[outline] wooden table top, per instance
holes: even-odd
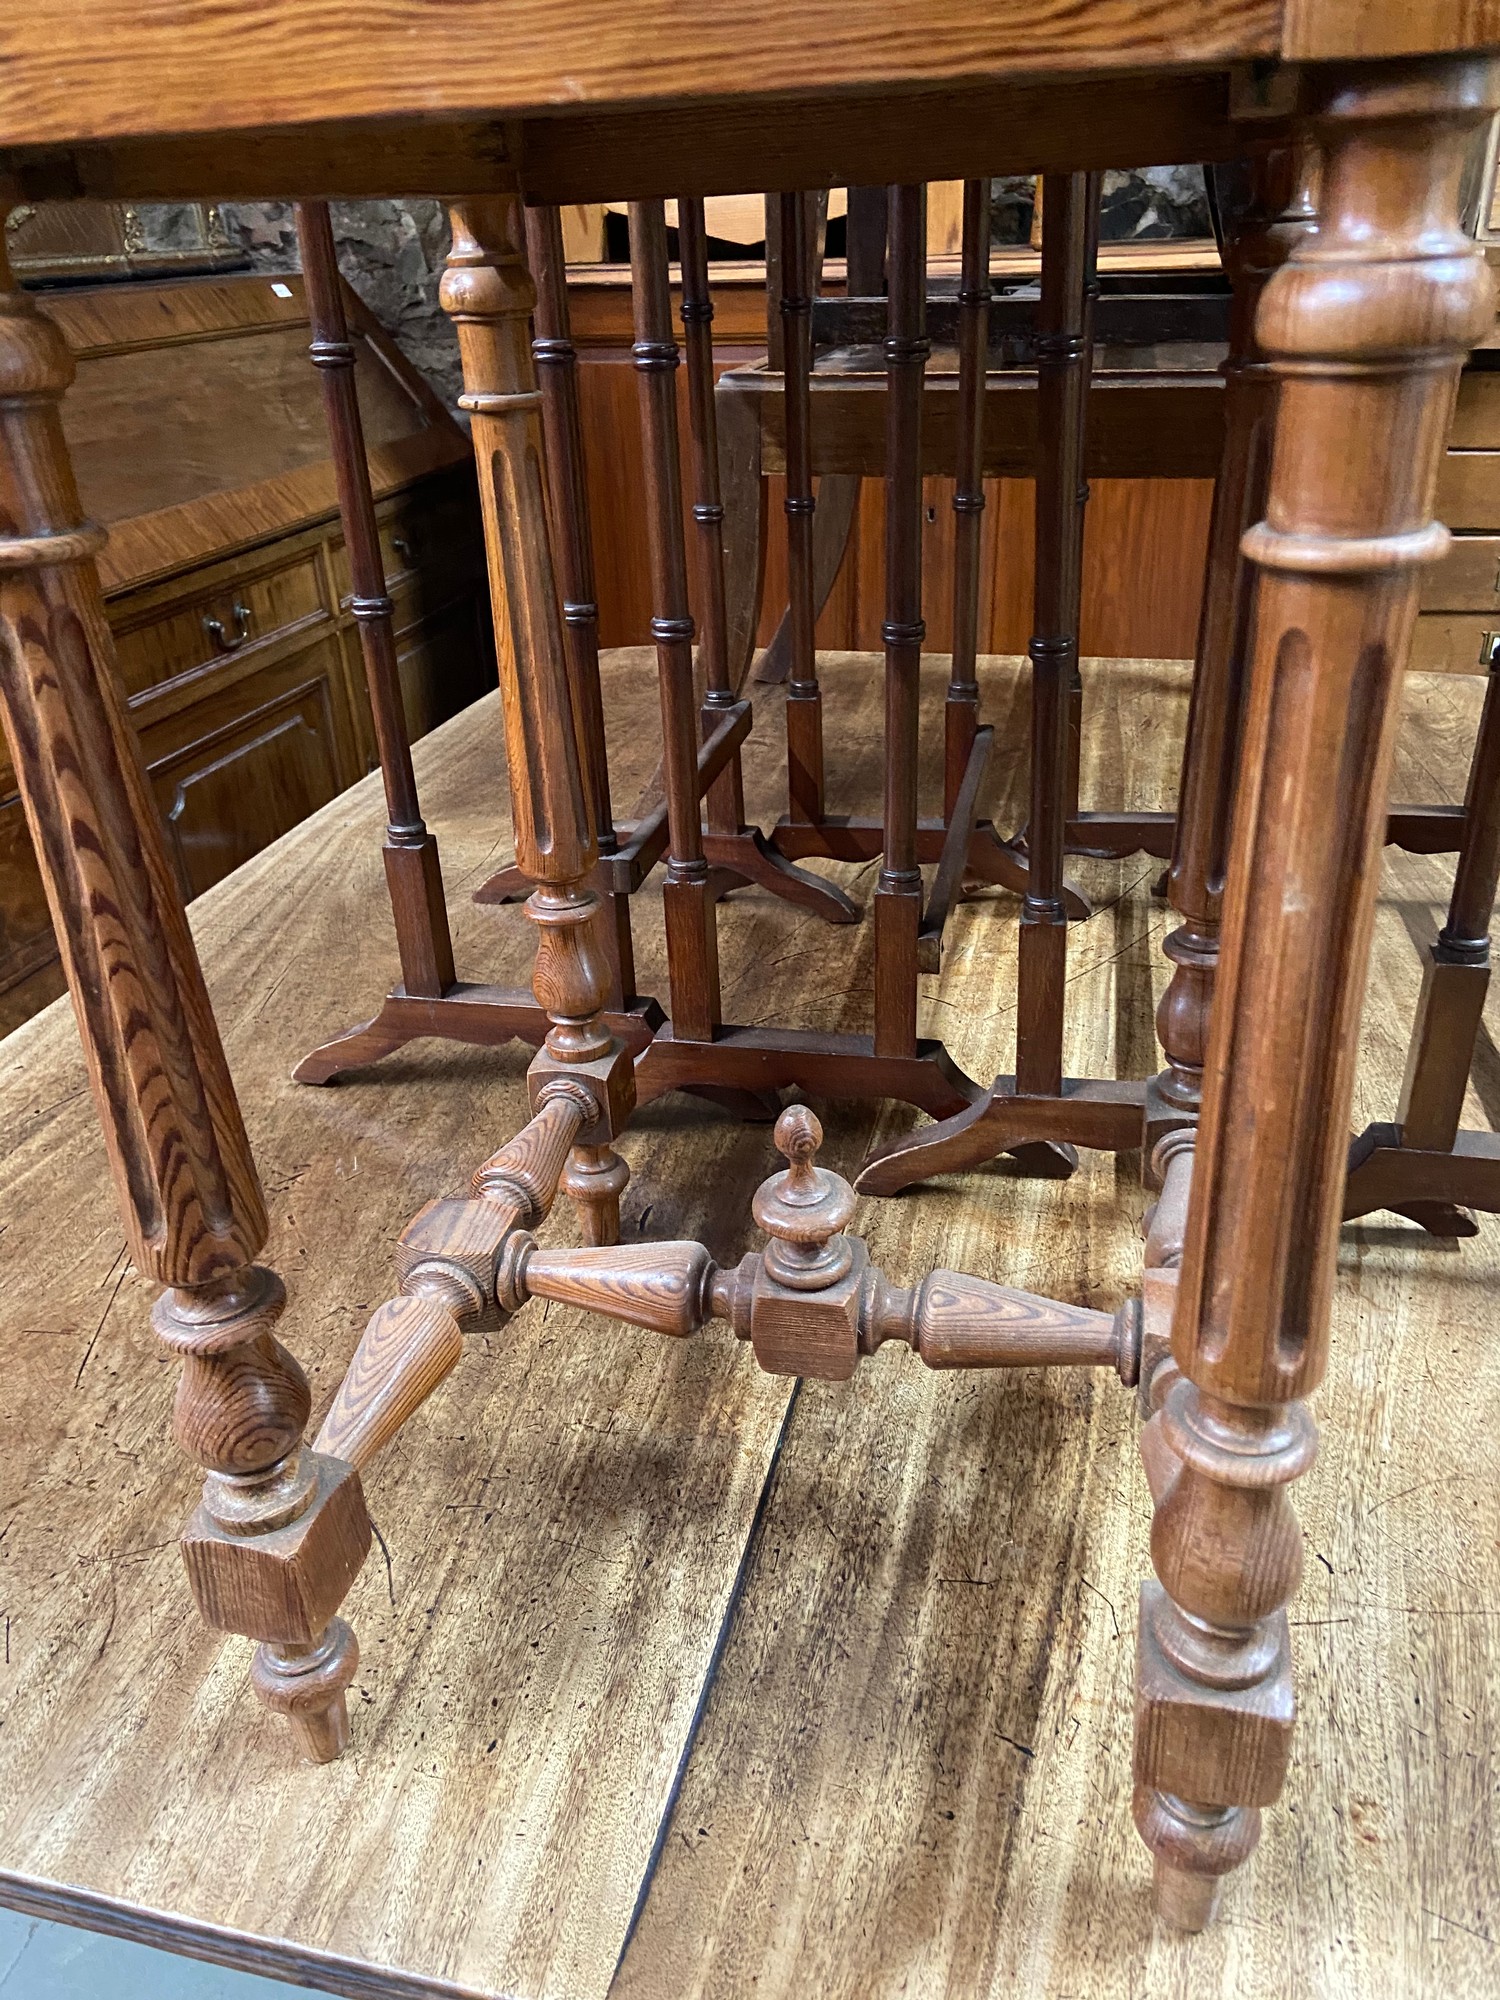
[[[0,1900],[355,1994],[643,2000],[934,2000],[938,1997],[1389,2000],[1490,1991],[1499,1921],[1500,1353],[1493,1327],[1500,1219],[1456,1251],[1394,1224],[1346,1231],[1319,1460],[1300,1492],[1308,1574],[1294,1607],[1302,1717],[1287,1798],[1213,1932],[1188,1940],[1154,1929],[1129,1804],[1131,1665],[1149,1512],[1129,1395],[1073,1373],[937,1376],[888,1351],[843,1386],[765,1378],[723,1329],[688,1344],[531,1307],[504,1337],[484,1336],[367,1479],[380,1540],[349,1602],[362,1647],[350,1752],[337,1766],[301,1769],[247,1687],[248,1644],[208,1634],[191,1611],[176,1543],[199,1478],[167,1436],[175,1367],[147,1329],[148,1290],[127,1266],[72,1021],[61,1002],[0,1047]],[[288,1083],[292,1060],[382,992],[393,967],[375,782],[367,780],[196,903],[191,914],[269,1195],[272,1261],[289,1286],[284,1337],[307,1366],[319,1414],[390,1277],[395,1234],[523,1118],[525,1053],[418,1046],[365,1079],[319,1093]],[[862,1210],[856,1224],[897,1277],[951,1261],[1010,1282],[1111,1307],[1139,1278],[1135,1161],[1093,1154],[1068,1184],[1020,1182],[995,1169]],[[751,1246],[750,1194],[771,1163],[768,1133],[673,1099],[642,1112],[627,1135],[626,1234],[702,1234],[725,1261]],[[467,894],[509,851],[494,701],[427,737],[414,753],[447,871],[460,965],[475,977],[524,978],[532,941],[517,912],[475,908]],[[1070,939],[1069,1068],[1146,1074],[1166,917],[1148,860],[1081,867],[1102,913]],[[754,892],[722,907],[723,983],[735,1017],[868,1030],[870,924],[835,934]],[[1094,804],[1164,802],[1180,748],[1186,669],[1089,665],[1084,790]],[[1444,860],[1387,861],[1356,1118],[1391,1115],[1426,938],[1447,894]],[[963,906],[941,979],[923,981],[923,1012],[975,1075],[1007,1067],[1014,1020],[1014,904]],[[1481,686],[1434,675],[1411,684],[1397,785],[1402,796],[1459,797]],[[879,800],[878,662],[826,659],[833,799],[860,810]],[[645,652],[605,661],[618,806],[629,807],[655,756],[655,676]],[[1000,818],[1013,817],[1024,772],[1025,676],[1016,664],[982,668]],[[868,1107],[829,1111],[829,1161],[845,1168],[910,1114]],[[773,694],[745,769],[751,813],[775,810],[785,775]],[[664,991],[659,890],[636,899],[642,982]],[[1500,1065],[1484,1037],[1466,1123],[1500,1117]]]
[[[1241,95],[1273,89],[1263,65],[1484,48],[1500,43],[1500,0],[1093,0],[1073,7],[1040,0],[713,0],[701,6],[678,0],[510,0],[484,9],[432,0],[229,0],[187,9],[170,0],[30,0],[0,21],[0,185],[22,198],[170,195],[211,186],[221,195],[477,192],[521,183],[533,199],[578,200],[787,187],[1221,157],[1245,143],[1225,127],[1234,65]]]

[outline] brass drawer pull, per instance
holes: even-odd
[[[205,631],[216,647],[223,653],[231,653],[239,648],[250,635],[252,615],[248,606],[241,601],[236,601],[232,609],[234,628],[233,637],[228,633],[222,621],[215,617],[205,616],[203,622]]]

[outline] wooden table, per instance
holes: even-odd
[[[517,6],[489,38],[470,11],[399,0],[373,18],[346,0],[235,0],[188,16],[150,0],[102,0],[82,33],[72,0],[40,0],[7,27],[0,77],[0,199],[445,191],[456,198],[444,302],[458,325],[489,546],[520,867],[535,881],[536,993],[552,1024],[528,1074],[532,1119],[482,1165],[466,1198],[429,1203],[400,1238],[400,1295],[378,1309],[310,1452],[308,1384],[273,1332],[285,1306],[280,1278],[256,1263],[269,1223],[218,1033],[115,684],[95,562],[103,535],[81,516],[56,410],[71,371],[61,342],[13,287],[0,299],[0,693],[56,919],[133,1258],[164,1290],[152,1322],[183,1368],[174,1429],[207,1477],[182,1547],[207,1622],[257,1639],[252,1681],[309,1758],[331,1762],[345,1748],[359,1645],[339,1612],[372,1543],[358,1471],[461,1359],[465,1341],[536,1299],[588,1305],[680,1336],[727,1317],[770,1372],[843,1378],[885,1339],[905,1340],[933,1367],[1050,1361],[1111,1368],[1142,1391],[1155,1572],[1139,1607],[1134,1815],[1154,1858],[1159,1913],[1201,1929],[1284,1785],[1294,1710],[1288,1618],[1303,1548],[1286,1489],[1312,1466],[1317,1436],[1306,1400],[1324,1374],[1360,1007],[1401,676],[1421,571],[1448,547],[1431,507],[1461,357],[1490,325],[1492,286],[1458,219],[1465,155],[1500,100],[1494,10],[1449,4],[1096,0],[1082,10],[950,0],[916,11],[869,0],[786,8]],[[1216,702],[1243,683],[1243,730],[1191,731],[1194,784],[1174,871],[1181,914],[1165,1110],[1146,1126],[1161,1187],[1139,1298],[1110,1315],[954,1271],[888,1281],[845,1230],[854,1196],[815,1162],[818,1122],[800,1110],[777,1125],[789,1166],[754,1196],[768,1248],[727,1271],[698,1240],[615,1246],[625,1170],[614,1148],[636,1102],[630,1053],[610,1031],[588,882],[595,858],[546,512],[519,202],[633,197],[636,303],[670,827],[664,902],[673,1018],[656,1051],[727,1041],[696,780],[698,731],[677,477],[662,196],[892,181],[888,378],[885,853],[874,900],[877,1059],[917,1062],[920,584],[921,182],[1012,170],[1074,173],[1145,158],[1206,160],[1300,147],[1319,183],[1279,239],[1273,208],[1239,283],[1243,390],[1270,383],[1222,466],[1205,625]],[[1064,981],[1062,873],[1036,862],[1023,916],[1018,1005],[1031,1012]],[[1065,700],[1068,536],[1040,556],[1035,662],[1053,726]],[[529,1234],[566,1187],[596,1248],[539,1250]],[[1060,1050],[1000,1100],[1065,1105]],[[1075,332],[1048,318],[1054,405],[1078,379]],[[1223,909],[1215,874],[1236,766],[1221,742],[1240,746]],[[1042,464],[1056,493],[1077,490],[1078,464]]]
[[[1489,1302],[1500,1267],[1500,1220],[1457,1255],[1434,1254],[1411,1232],[1369,1224],[1346,1237],[1320,1459],[1302,1493],[1309,1577],[1296,1611],[1305,1716],[1288,1792],[1225,1926],[1188,1944],[1151,1925],[1128,1816],[1132,1593],[1147,1556],[1148,1505],[1126,1400],[1057,1372],[944,1381],[908,1366],[800,1389],[746,1368],[728,1334],[679,1348],[556,1307],[477,1347],[367,1483],[391,1566],[376,1551],[351,1600],[363,1647],[352,1758],[315,1770],[289,1765],[281,1726],[245,1698],[246,1641],[221,1642],[183,1613],[175,1535],[195,1482],[165,1431],[172,1379],[144,1324],[152,1286],[128,1268],[70,1017],[56,1007],[0,1047],[0,1416],[6,1441],[0,1603],[10,1637],[0,1673],[0,1900],[360,1996],[456,1993],[590,2000],[604,1992],[643,1898],[616,1994],[711,1996],[1008,1994],[1360,2000],[1485,1991],[1500,1900],[1493,1774],[1500,1402]],[[292,1285],[289,1331],[323,1410],[386,1274],[390,1238],[446,1167],[525,1117],[524,1053],[423,1045],[391,1076],[312,1093],[289,1082],[291,1062],[384,962],[381,798],[367,781],[193,905],[194,928],[269,1192],[272,1256]],[[1113,1303],[1137,1282],[1141,1194],[1099,1154],[1064,1188],[992,1174],[863,1210],[861,1225],[890,1264],[963,1254],[1020,1282]],[[768,1135],[664,1101],[626,1135],[628,1233],[699,1232],[730,1256],[754,1240],[744,1201],[769,1155]],[[1106,1069],[1149,1051],[1163,917],[1142,863],[1108,924],[1083,934],[1070,1063]],[[1398,1088],[1424,937],[1445,902],[1447,863],[1387,857],[1355,1110],[1380,1117]],[[833,1027],[868,1013],[868,930],[840,933],[833,980],[788,946],[787,912],[764,896],[726,912],[725,987]],[[415,747],[418,774],[455,883],[478,881],[508,837],[493,701]],[[1135,746],[1123,768],[1087,746],[1090,783],[1170,797],[1186,699],[1185,670],[1124,662],[1100,675],[1100,735]],[[999,1060],[1015,973],[1013,929],[965,906],[934,1000],[965,1061]],[[1397,783],[1461,768],[1480,690],[1437,675],[1410,685]],[[641,719],[656,699],[639,653],[605,663],[620,782],[643,784],[656,752]],[[868,657],[824,660],[828,689],[872,747],[852,777],[858,806],[879,799],[878,678]],[[457,945],[523,974],[521,928],[457,901]],[[901,1114],[829,1110],[829,1151],[850,1162]],[[746,766],[752,811],[779,798],[782,764],[770,729]],[[1004,719],[1025,703],[1024,669],[981,663],[986,709]],[[644,967],[662,974],[660,897],[648,889],[637,926]],[[1486,1057],[1470,1115],[1500,1113],[1500,1074]],[[1019,806],[1025,768],[1006,764],[993,804]]]

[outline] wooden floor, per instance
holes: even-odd
[[[550,1308],[485,1338],[366,1481],[382,1539],[350,1601],[362,1648],[350,1754],[334,1768],[301,1768],[247,1691],[247,1646],[206,1636],[192,1616],[174,1543],[196,1481],[166,1440],[174,1368],[147,1331],[147,1290],[125,1262],[70,1016],[54,1007],[0,1045],[0,1900],[358,1995],[739,1996],[1453,1996],[1500,1988],[1500,1455],[1499,1226],[1446,1251],[1394,1221],[1347,1230],[1320,1460],[1298,1490],[1308,1574],[1292,1613],[1303,1720],[1286,1799],[1214,1931],[1189,1943],[1154,1928],[1129,1804],[1130,1678],[1149,1515],[1131,1399],[1112,1382],[1063,1373],[938,1377],[887,1350],[843,1387],[764,1378],[724,1330],[676,1344]],[[393,968],[378,849],[379,795],[363,784],[202,899],[192,913],[273,1210],[271,1255],[292,1293],[284,1331],[325,1405],[368,1313],[388,1292],[396,1231],[523,1120],[525,1054],[421,1046],[360,1080],[319,1092],[286,1081],[299,1054],[375,1004]],[[1092,1158],[1070,1184],[1025,1183],[995,1169],[862,1209],[857,1225],[902,1281],[942,1262],[1111,1308],[1139,1273],[1137,1158]],[[748,1198],[773,1161],[767,1134],[675,1097],[646,1111],[629,1137],[628,1232],[702,1235],[726,1261],[754,1241]],[[508,852],[498,716],[488,702],[419,744],[416,760],[448,873],[461,970],[523,979],[530,945],[518,913],[472,907],[466,896]],[[1072,939],[1070,1070],[1146,1075],[1165,915],[1141,861],[1079,868],[1100,910]],[[737,1019],[867,1027],[871,929],[835,933],[756,892],[722,912],[725,1007]],[[1131,662],[1090,669],[1086,803],[1167,802],[1185,713],[1184,670]],[[1359,1089],[1359,1120],[1393,1113],[1418,966],[1450,866],[1398,857],[1386,869]],[[1010,1066],[1016,905],[1003,897],[963,908],[942,978],[924,981],[923,1017],[977,1076]],[[1432,677],[1412,684],[1397,791],[1421,800],[1459,797],[1480,684]],[[877,802],[879,669],[847,657],[826,672],[833,803]],[[609,665],[620,806],[647,781],[657,735],[652,671],[635,653]],[[998,818],[1014,818],[1025,696],[1014,664],[987,670]],[[846,1169],[912,1113],[833,1108],[827,1153]],[[775,814],[781,768],[773,698],[748,759],[751,809]],[[642,983],[665,994],[658,894],[638,901]],[[1485,1038],[1470,1111],[1479,1124],[1500,1115],[1500,1057]]]

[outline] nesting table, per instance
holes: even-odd
[[[908,1343],[931,1367],[1066,1365],[1110,1370],[1142,1396],[1155,1577],[1140,1599],[1134,1772],[1136,1822],[1154,1857],[1158,1911],[1181,1928],[1201,1928],[1283,1786],[1294,1723],[1288,1618],[1303,1555],[1288,1491],[1317,1449],[1307,1400],[1324,1371],[1358,1026],[1400,681],[1421,570],[1448,546],[1432,500],[1460,362],[1491,322],[1490,279],[1458,217],[1468,147],[1500,102],[1500,12],[1449,5],[1096,0],[1072,11],[949,0],[918,11],[869,0],[798,7],[532,6],[489,14],[400,0],[374,14],[341,0],[235,0],[191,13],[132,0],[37,0],[7,26],[0,77],[0,200],[423,192],[451,197],[455,239],[443,299],[459,330],[489,548],[520,868],[535,882],[536,996],[552,1023],[529,1074],[533,1117],[478,1169],[468,1196],[430,1201],[397,1246],[398,1294],[373,1317],[312,1450],[306,1379],[275,1336],[282,1282],[260,1264],[266,1207],[134,740],[118,704],[95,564],[103,532],[81,516],[57,413],[72,368],[58,335],[0,271],[0,695],[136,1264],[164,1286],[153,1325],[183,1366],[173,1424],[206,1480],[183,1540],[191,1588],[208,1623],[257,1639],[254,1687],[317,1761],[342,1751],[358,1644],[337,1611],[371,1544],[359,1473],[481,1333],[542,1296],[686,1338],[712,1316],[729,1322],[770,1372],[841,1379],[882,1342]],[[635,1103],[631,1053],[610,1030],[589,877],[595,858],[549,533],[521,204],[630,197],[646,215],[663,196],[890,182],[893,236],[920,228],[919,183],[1002,171],[1090,171],[1143,159],[1210,160],[1305,146],[1317,158],[1317,230],[1294,226],[1260,270],[1249,373],[1276,382],[1276,423],[1248,422],[1224,474],[1209,601],[1246,665],[1237,790],[1214,935],[1181,945],[1193,1083],[1157,1122],[1152,1167],[1161,1185],[1139,1294],[1113,1315],[941,1269],[897,1282],[868,1262],[848,1184],[818,1164],[818,1122],[797,1106],[777,1126],[786,1164],[753,1201],[768,1247],[723,1271],[699,1242],[615,1244],[623,1169],[612,1146]],[[680,763],[665,893],[676,1037],[711,1034],[718,972],[702,941],[710,874],[697,821],[690,643],[670,482],[649,489],[667,761]],[[909,819],[920,601],[909,488],[888,495],[888,827]],[[887,847],[875,901],[877,953],[898,966],[914,956],[922,893],[914,852]],[[672,385],[654,295],[638,286],[637,339],[665,433]],[[921,327],[893,297],[886,363],[920,401]],[[541,1248],[531,1233],[563,1187],[581,1208],[592,1248]],[[1222,797],[1202,824],[1224,836]]]

